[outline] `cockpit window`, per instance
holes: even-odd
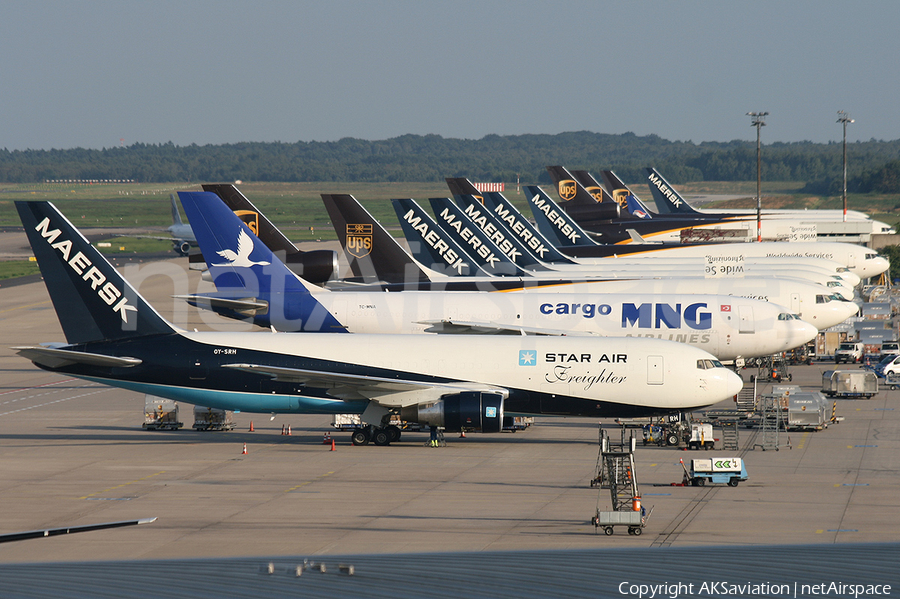
[[[827,284],[828,287],[841,287],[842,285],[842,283],[838,281],[831,281],[827,282]]]
[[[823,304],[828,302],[829,300],[828,296],[827,296],[820,294],[816,295],[816,303],[819,304]]]
[[[702,359],[697,361],[697,368],[702,370],[716,368],[724,368],[724,366],[721,362],[717,360]]]

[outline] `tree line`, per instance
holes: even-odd
[[[750,141],[711,142],[669,141],[655,135],[639,136],[629,133],[615,135],[583,131],[555,134],[489,135],[477,140],[447,138],[437,135],[408,135],[377,141],[347,138],[332,142],[252,142],[216,145],[133,144],[129,146],[100,149],[0,150],[0,180],[9,183],[30,183],[61,179],[130,179],[141,182],[192,181],[232,181],[311,182],[320,181],[375,182],[441,181],[446,177],[467,177],[474,181],[550,183],[545,166],[553,163],[594,172],[610,168],[626,181],[644,180],[644,166],[654,166],[672,183],[691,181],[747,181],[756,179],[756,146]],[[768,181],[806,181],[806,192],[834,195],[842,186],[842,144],[798,142],[763,145],[762,177]],[[869,141],[848,144],[850,191],[890,193],[900,192],[900,141]]]

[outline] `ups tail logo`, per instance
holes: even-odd
[[[622,209],[627,209],[627,199],[630,194],[627,189],[618,189],[613,191],[613,199],[619,204]]]
[[[236,210],[234,212],[241,220],[255,235],[259,236],[259,216],[257,212],[246,210]]]
[[[346,248],[347,253],[356,258],[360,259],[370,254],[373,246],[373,224],[347,224],[346,229],[347,233]]]
[[[599,203],[603,202],[603,193],[601,188],[597,186],[590,187],[586,187],[586,191]]]
[[[558,193],[561,199],[565,201],[571,201],[576,195],[577,189],[575,180],[561,180],[558,184]]]

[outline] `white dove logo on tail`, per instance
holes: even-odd
[[[237,252],[227,249],[216,252],[230,262],[222,264],[215,264],[211,265],[223,267],[227,266],[236,267],[249,267],[253,265],[268,265],[271,263],[267,261],[254,262],[248,259],[254,248],[254,243],[245,230],[241,229],[238,237],[237,246]]]

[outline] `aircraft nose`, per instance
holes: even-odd
[[[864,266],[865,274],[861,276],[870,277],[876,276],[888,270],[890,266],[889,260],[881,256],[875,256],[877,257],[866,260]]]
[[[727,397],[732,397],[738,394],[743,387],[744,383],[740,376],[730,370],[726,370],[727,375],[725,382],[726,393]]]
[[[802,320],[793,320],[794,325],[790,333],[791,342],[796,343],[791,348],[800,346],[816,338],[818,334],[818,329],[813,325]]]

